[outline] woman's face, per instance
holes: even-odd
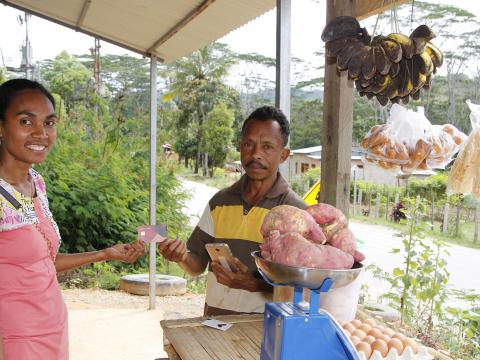
[[[37,90],[27,89],[18,92],[11,102],[6,112],[4,121],[0,123],[0,135],[1,139],[0,158],[10,157],[17,161],[30,165],[43,162],[46,156],[56,140],[56,124],[57,118],[55,114],[53,106],[49,99],[41,92]]]

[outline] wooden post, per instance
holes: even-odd
[[[449,198],[447,195],[447,200],[445,204],[444,211],[443,223],[442,227],[442,231],[443,233],[447,233],[448,229],[449,208]]]
[[[354,216],[356,215],[356,211],[357,193],[357,180],[356,173],[355,169],[353,173],[354,175],[354,186],[353,203],[353,214]]]
[[[328,203],[335,206],[348,215],[350,182],[353,117],[353,82],[347,79],[347,72],[338,73],[334,59],[326,58],[325,67],[323,121],[321,175],[321,181],[320,202]],[[356,1],[348,0],[327,0],[327,23],[336,17],[341,15],[356,16],[355,7]]]
[[[363,193],[362,189],[359,189],[358,202],[360,213],[361,215],[362,213],[362,199]]]
[[[474,212],[474,237],[473,242],[476,244],[478,240],[479,221],[480,213],[479,215],[480,209],[479,203],[477,200]]]
[[[368,215],[369,217],[372,212],[372,191],[371,189],[368,193]]]
[[[460,209],[460,207],[461,201],[459,200],[457,204],[456,214],[455,231],[455,236],[458,237],[459,233],[460,214],[461,207]]]
[[[376,213],[375,217],[378,218],[380,217],[380,206],[381,196],[379,192],[377,192],[376,195],[376,208],[375,215]]]
[[[389,192],[387,192],[386,200],[385,211],[385,220],[388,220],[388,215],[389,203],[390,199],[389,196]]]

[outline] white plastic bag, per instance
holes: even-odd
[[[375,163],[386,169],[400,167],[403,172],[409,173],[417,169],[422,170],[433,168],[444,168],[452,159],[462,142],[466,140],[466,135],[450,124],[440,125],[432,125],[425,116],[422,106],[416,112],[395,104],[391,107],[389,119],[386,124],[374,126],[364,138],[361,144],[366,150],[366,160]]]
[[[470,109],[470,119],[472,128],[472,132],[462,146],[449,175],[448,182],[448,189],[449,193],[455,193],[472,194],[478,199],[480,199],[480,105],[474,104],[467,100],[466,102]]]

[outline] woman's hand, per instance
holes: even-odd
[[[140,257],[146,255],[146,247],[142,242],[137,241],[132,243],[122,244],[117,244],[103,250],[106,260],[116,260],[121,261],[127,263],[134,263]]]

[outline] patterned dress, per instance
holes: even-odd
[[[29,170],[34,182],[37,196],[33,199],[25,197],[0,177],[0,184],[23,205],[17,210],[0,194],[0,334],[3,338],[6,360],[36,360],[40,359],[57,360],[68,359],[68,324],[66,307],[58,284],[53,260],[58,250],[60,243],[59,231],[50,211],[44,182],[41,176],[33,170]]]

